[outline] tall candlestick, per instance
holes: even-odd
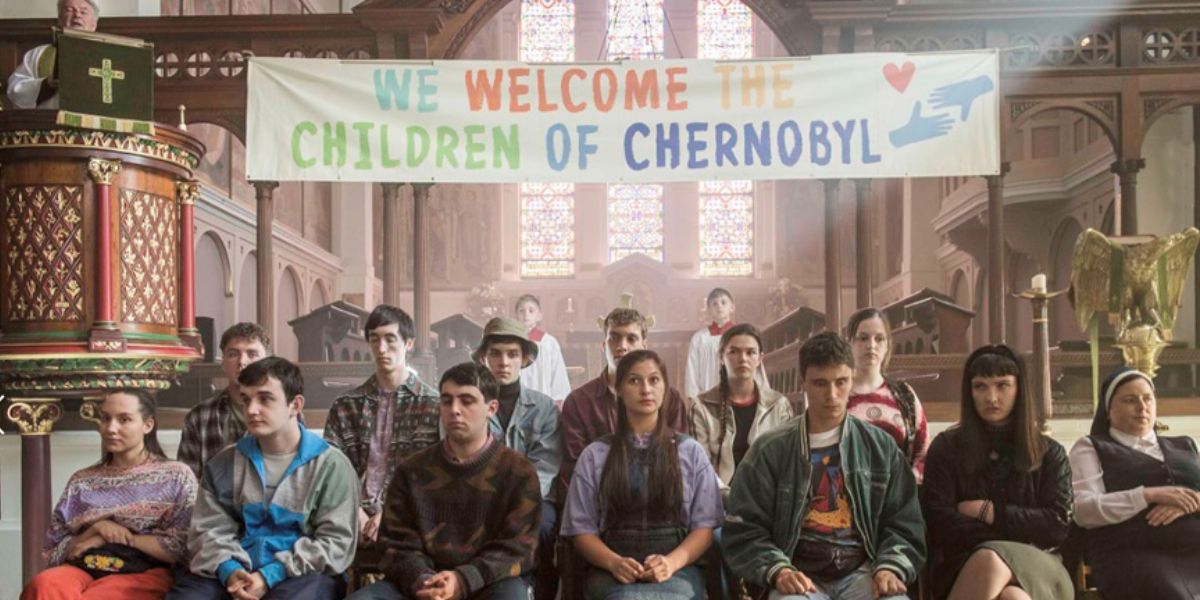
[[[1039,273],[1033,276],[1031,286],[1034,291],[1039,292],[1045,292],[1047,288],[1047,276],[1043,273]]]

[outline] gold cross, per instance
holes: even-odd
[[[102,78],[102,102],[105,104],[113,104],[113,89],[112,80],[125,80],[125,71],[114,71],[112,68],[112,60],[103,58],[101,68],[88,68],[88,75],[94,77]]]

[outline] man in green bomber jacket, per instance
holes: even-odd
[[[800,350],[799,365],[808,404],[807,414],[759,438],[739,466],[732,482],[729,511],[724,530],[727,561],[738,576],[755,586],[770,590],[769,600],[853,600],[879,598],[904,599],[925,558],[924,524],[919,506],[915,479],[902,453],[887,433],[846,413],[854,363],[849,345],[833,332],[825,332],[806,341]]]

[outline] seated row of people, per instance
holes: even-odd
[[[245,366],[244,358],[269,353],[269,340],[249,329],[222,341],[223,356],[239,368],[229,388],[188,415],[180,458],[202,457],[199,486],[190,470],[162,458],[154,437],[153,397],[134,389],[110,394],[101,403],[106,461],[73,477],[57,510],[50,557],[55,566],[32,581],[22,598],[95,597],[100,589],[171,598],[339,597],[349,568],[357,600],[373,598],[525,598],[533,581],[556,580],[553,541],[561,534],[589,566],[582,585],[587,598],[701,598],[704,586],[698,561],[717,537],[729,576],[778,598],[904,597],[925,562],[928,535],[931,591],[938,598],[1067,598],[1072,586],[1054,552],[1066,537],[1072,506],[1071,467],[1061,446],[1039,432],[1017,356],[1004,346],[981,348],[968,358],[963,377],[962,420],[924,452],[924,414],[911,390],[882,378],[889,340],[883,315],[866,316],[850,328],[850,344],[833,334],[819,334],[801,346],[800,369],[807,407],[793,420],[790,404],[756,377],[762,345],[753,327],[730,327],[721,339],[722,375],[719,385],[688,406],[669,386],[666,366],[645,347],[646,325],[636,310],[616,309],[605,322],[605,373],[569,395],[561,419],[548,397],[520,387],[520,370],[538,351],[515,322],[489,322],[476,361],[447,370],[436,392],[421,383],[404,363],[413,328],[403,311],[381,306],[366,323],[377,372],[365,385],[333,404],[323,441],[302,426],[303,394],[299,368],[272,357]],[[1200,459],[1191,440],[1117,435],[1128,422],[1154,423],[1152,381],[1127,374],[1106,382],[1106,412],[1071,455],[1080,457],[1074,496],[1113,523],[1144,522],[1134,546],[1078,513],[1074,520],[1101,533],[1087,538],[1102,589],[1108,584],[1101,574],[1134,551],[1153,574],[1176,570],[1171,598],[1197,585],[1186,564],[1158,556],[1160,534],[1196,526],[1200,495]],[[212,450],[188,435],[238,430],[247,434],[229,448]],[[1109,466],[1139,444],[1158,470]],[[855,417],[854,389],[869,397],[865,421]],[[140,469],[153,472],[153,493],[136,483]],[[925,482],[918,502],[918,456],[925,456]]]

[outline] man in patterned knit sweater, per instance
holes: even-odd
[[[489,420],[498,410],[499,385],[485,366],[465,362],[446,371],[440,380],[440,420],[447,437],[440,443],[413,454],[400,464],[387,491],[385,512],[378,538],[385,549],[381,563],[386,579],[356,591],[349,600],[483,600],[528,599],[530,586],[524,577],[532,568],[539,534],[541,493],[536,470],[524,455],[509,449],[489,432]]]

